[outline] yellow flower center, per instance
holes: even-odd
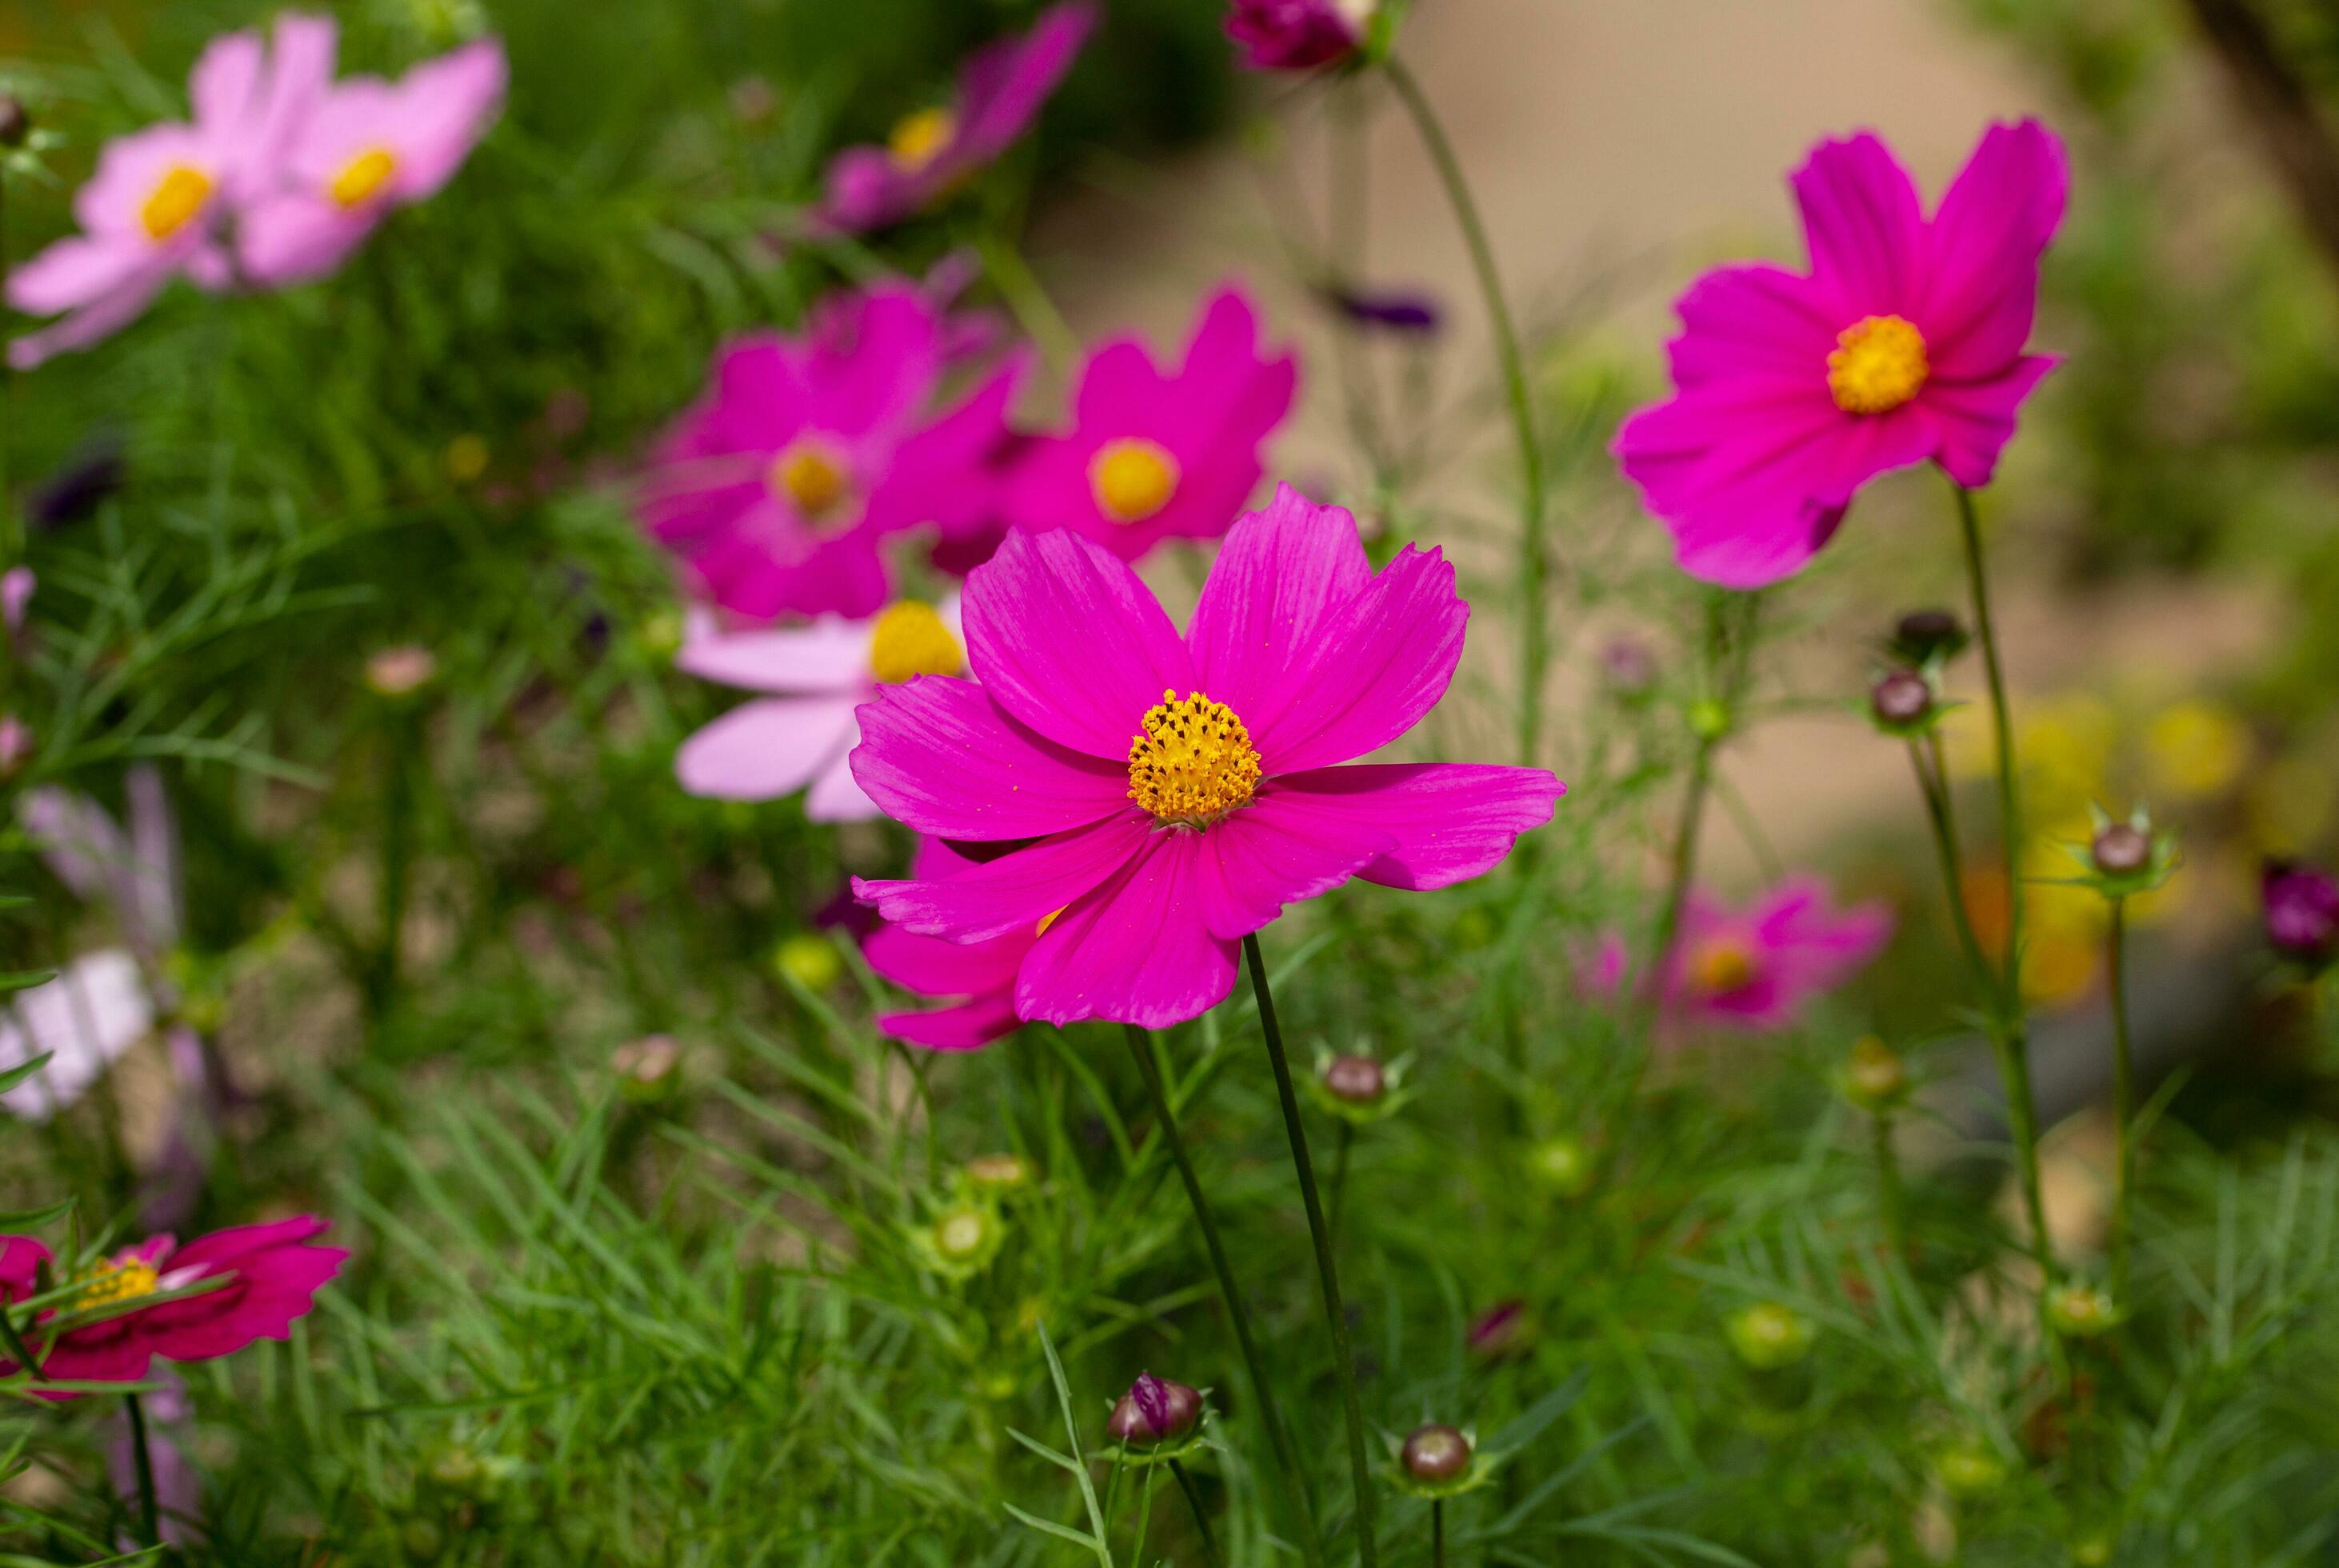
[[[915,112],[898,122],[889,136],[888,150],[895,166],[904,173],[914,173],[927,167],[957,137],[957,116],[948,108],[932,107]]]
[[[1260,760],[1240,719],[1227,705],[1192,692],[1181,703],[1171,690],[1165,690],[1160,703],[1144,714],[1142,734],[1132,738],[1129,754],[1130,797],[1161,823],[1202,827],[1252,802],[1261,774]]]
[[[152,240],[159,242],[169,239],[198,216],[208,202],[213,187],[212,179],[202,171],[188,164],[173,164],[164,173],[140,210],[141,223]]]
[[[1159,444],[1143,439],[1123,438],[1106,442],[1092,458],[1088,470],[1093,496],[1100,510],[1114,522],[1131,525],[1150,518],[1164,508],[1176,492],[1179,472],[1174,458]]]
[[[791,501],[807,518],[817,520],[838,508],[847,498],[851,481],[841,459],[820,442],[807,439],[793,444],[774,461],[767,481],[774,494]]]
[[[1828,357],[1828,382],[1834,401],[1843,411],[1858,415],[1884,414],[1900,407],[1917,396],[1930,374],[1924,338],[1917,327],[1899,315],[1869,316],[1840,333],[1837,347]]]
[[[965,656],[962,645],[933,606],[913,600],[900,600],[887,608],[878,618],[872,634],[871,666],[877,679],[883,684],[901,684],[921,675],[956,676],[965,669]]]
[[[101,1259],[85,1277],[86,1282],[74,1303],[74,1309],[86,1310],[153,1294],[158,1287],[159,1277],[156,1270],[145,1261],[134,1257],[120,1263]]]
[[[1753,980],[1755,973],[1753,956],[1742,942],[1730,937],[1710,939],[1699,946],[1687,966],[1691,980],[1702,991],[1712,995],[1723,995],[1741,990]]]
[[[397,158],[386,148],[374,147],[363,151],[346,163],[329,184],[329,192],[334,202],[343,209],[354,209],[372,198],[397,170]]]

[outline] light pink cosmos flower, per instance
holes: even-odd
[[[1096,19],[1096,8],[1086,0],[1068,0],[1045,12],[1026,36],[996,41],[971,56],[961,70],[956,100],[912,113],[896,125],[885,144],[851,147],[836,154],[827,172],[826,194],[816,218],[821,227],[859,233],[912,216],[952,192],[1016,142],[1071,67]]]
[[[676,667],[705,679],[766,694],[733,709],[691,735],[676,754],[676,774],[685,790],[695,795],[744,801],[772,800],[810,786],[804,809],[811,821],[861,821],[881,814],[853,777],[847,758],[861,739],[856,710],[886,685],[924,674],[959,675],[967,667],[958,601],[952,595],[935,606],[903,599],[873,618],[853,621],[826,616],[807,627],[693,636],[676,656]]]
[[[1840,988],[1883,951],[1896,924],[1890,910],[1879,902],[1837,911],[1818,878],[1791,878],[1742,910],[1731,910],[1700,890],[1693,890],[1684,904],[1679,931],[1658,980],[1661,1023],[1669,1037],[1712,1026],[1752,1032],[1776,1031],[1796,1023],[1811,999]],[[1626,960],[1623,938],[1606,937],[1586,979],[1590,989],[1613,993],[1623,981]]]
[[[114,1253],[84,1276],[85,1289],[65,1307],[42,1309],[35,1321],[44,1324],[65,1312],[108,1308],[218,1278],[228,1282],[202,1293],[124,1312],[64,1330],[41,1358],[41,1375],[56,1381],[128,1383],[144,1378],[154,1356],[182,1363],[232,1354],[259,1338],[289,1339],[290,1323],[311,1310],[316,1291],[333,1277],[350,1254],[342,1248],[314,1245],[329,1223],[311,1215],[218,1231],[181,1246],[166,1234]],[[0,1305],[22,1301],[35,1294],[37,1269],[54,1261],[48,1248],[34,1237],[0,1237]],[[0,1376],[19,1370],[13,1362],[0,1361]]]
[[[0,1012],[0,1070],[10,1070],[45,1053],[49,1060],[27,1079],[0,1095],[0,1101],[14,1117],[41,1123],[75,1102],[153,1029],[157,1016],[137,959],[123,948],[105,948],[77,957],[49,981],[19,995],[13,1008]]]
[[[1126,559],[1137,559],[1165,537],[1215,537],[1224,533],[1249,499],[1264,471],[1259,447],[1290,410],[1298,369],[1292,354],[1262,359],[1256,311],[1241,290],[1229,287],[1210,299],[1178,370],[1165,374],[1133,337],[1115,340],[1094,350],[1082,369],[1074,401],[1074,428],[1067,434],[1037,439],[1017,456],[1006,484],[1005,512],[1021,528],[1072,528]]]
[[[2063,214],[2068,176],[2062,144],[2037,122],[1991,127],[1929,221],[1910,176],[1873,133],[1821,143],[1792,179],[1810,242],[1809,274],[1762,264],[1726,267],[1706,274],[1677,302],[1683,330],[1668,346],[1676,395],[1627,420],[1614,448],[1624,471],[1674,536],[1680,566],[1693,575],[1729,587],[1759,587],[1794,574],[1830,539],[1860,487],[1885,471],[1931,459],[1961,487],[1987,485],[2024,400],[2057,361],[2024,351],[2035,317],[2040,259]]]
[[[331,54],[307,63],[314,77],[302,90],[316,99],[283,147],[281,184],[258,197],[239,215],[238,254],[249,279],[271,287],[318,277],[334,271],[393,209],[426,200],[448,184],[497,115],[506,90],[508,69],[500,42],[486,38],[416,66],[395,83],[363,74],[331,84]]]
[[[1038,841],[943,875],[854,884],[886,919],[913,933],[975,943],[1046,927],[1019,965],[1014,1008],[1026,1020],[1109,1019],[1160,1028],[1197,1016],[1224,998],[1234,981],[1237,941],[1273,922],[1285,904],[1327,892],[1357,876],[1397,888],[1438,888],[1485,873],[1551,814],[1562,785],[1545,771],[1486,765],[1341,764],[1408,733],[1441,698],[1459,662],[1467,615],[1442,555],[1408,548],[1376,576],[1348,514],[1284,488],[1271,505],[1230,529],[1183,637],[1129,565],[1071,530],[1013,534],[967,581],[964,616],[972,681],[929,677],[890,688],[863,710],[854,774],[878,805],[913,829],[956,842]]]
[[[1006,439],[1005,410],[1031,360],[1019,354],[944,415],[929,415],[937,387],[960,345],[959,329],[930,296],[908,285],[886,284],[834,303],[796,339],[763,333],[735,340],[717,354],[710,390],[657,448],[638,506],[650,533],[686,559],[717,606],[758,620],[786,613],[870,616],[886,603],[890,583],[879,546],[888,536],[930,523],[949,533],[986,524],[998,511],[993,458]]]
[[[1361,46],[1377,0],[1233,0],[1225,25],[1227,35],[1241,47],[1243,64],[1256,70],[1308,70],[1347,59]]]
[[[1047,922],[987,940],[963,943],[913,933],[894,925],[883,925],[865,939],[862,950],[873,972],[916,994],[933,999],[957,999],[942,1007],[921,1011],[881,1013],[874,1021],[884,1034],[933,1050],[953,1051],[973,1050],[1012,1033],[1020,1025],[1013,1001],[1019,970]],[[959,873],[977,863],[932,837],[923,840],[913,865],[913,877],[929,881]]]
[[[10,343],[10,363],[27,370],[56,353],[84,348],[111,334],[141,314],[171,279],[183,273],[207,289],[222,289],[235,281],[222,235],[225,215],[274,180],[288,137],[311,108],[323,74],[329,74],[333,32],[329,21],[288,13],[276,24],[271,52],[255,33],[239,32],[212,40],[190,74],[192,122],[158,123],[109,143],[73,204],[82,233],[57,242],[15,270],[8,279],[7,303],[26,313],[64,319]]]

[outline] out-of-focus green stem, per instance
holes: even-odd
[[[147,1428],[139,1397],[135,1393],[124,1395],[125,1410],[132,1440],[131,1445],[138,1489],[142,1543],[150,1547],[160,1547],[161,1541],[158,1503]]]
[[[2125,1311],[2130,1268],[2132,1209],[2135,1183],[2136,1145],[2133,1060],[2126,982],[2125,898],[2111,899],[2107,946],[2108,982],[2114,1047],[2113,1101],[2117,1130],[2116,1186],[2109,1241],[2109,1285],[2115,1307]]]
[[[1212,1531],[1198,1491],[1182,1461],[1174,1458],[1169,1461],[1170,1467],[1187,1501],[1201,1543],[1205,1568],[1217,1568],[1219,1557]]]

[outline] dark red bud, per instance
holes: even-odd
[[[1907,725],[1921,720],[1930,711],[1934,698],[1929,682],[1911,670],[1895,670],[1880,678],[1871,689],[1871,707],[1879,719],[1891,725]]]
[[[1432,1422],[1419,1426],[1405,1441],[1399,1457],[1407,1474],[1422,1482],[1439,1483],[1453,1480],[1463,1473],[1472,1460],[1471,1444],[1462,1432],[1450,1425]]]
[[[2149,836],[2129,824],[2114,823],[2103,829],[2096,837],[2092,846],[2092,857],[2097,869],[2108,875],[2127,875],[2142,870],[2151,862],[2153,848]]]
[[[1199,1391],[1188,1386],[1156,1377],[1149,1372],[1141,1374],[1129,1391],[1114,1406],[1108,1421],[1109,1435],[1124,1443],[1158,1443],[1179,1439],[1191,1433],[1199,1418],[1202,1405]]]

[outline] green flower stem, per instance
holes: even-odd
[[[1887,1233],[1897,1257],[1905,1263],[1910,1260],[1911,1248],[1907,1216],[1906,1191],[1893,1136],[1893,1118],[1890,1110],[1880,1109],[1871,1113],[1871,1139]]]
[[[2130,1262],[2130,1243],[2136,1157],[2134,1078],[2131,1039],[2126,985],[2125,898],[2110,899],[2110,922],[2107,935],[2107,965],[2114,1046],[2113,1100],[2117,1129],[2116,1186],[2109,1241],[2109,1287],[2115,1307],[2126,1309]]]
[[[1331,1184],[1327,1222],[1330,1232],[1336,1242],[1339,1232],[1355,1132],[1354,1125],[1344,1119],[1338,1125],[1335,1163]]]
[[[1125,1036],[1206,1247],[1273,1453],[1291,1495],[1296,1498],[1301,1554],[1308,1568],[1323,1568],[1322,1548],[1309,1491],[1274,1397],[1247,1312],[1211,1209],[1195,1171],[1154,1059],[1147,1031],[1135,1025],[1125,1025]]]
[[[1217,1568],[1219,1558],[1213,1534],[1197,1489],[1182,1461],[1174,1458],[1169,1461],[1169,1465],[1186,1499],[1201,1542],[1205,1568]]]
[[[1432,1499],[1431,1518],[1432,1538],[1432,1568],[1445,1568],[1446,1560],[1444,1520],[1443,1516],[1444,1498]]]
[[[1432,161],[1466,244],[1495,340],[1517,444],[1523,489],[1518,589],[1522,657],[1518,747],[1521,765],[1536,766],[1540,758],[1545,676],[1547,661],[1545,607],[1546,563],[1544,459],[1521,346],[1486,232],[1456,153],[1419,83],[1401,62],[1392,56],[1384,63],[1385,74],[1407,111]]]
[[[139,1395],[135,1394],[124,1395],[125,1410],[132,1437],[132,1447],[139,1495],[141,1541],[149,1547],[160,1547],[161,1542],[158,1504],[147,1429]]]
[[[1256,934],[1244,937],[1243,947],[1278,1090],[1317,1260],[1322,1302],[1336,1363],[1355,1493],[1358,1556],[1362,1568],[1377,1568],[1375,1498],[1352,1352],[1333,1253],[1289,1067],[1272,1001],[1266,968]]]

